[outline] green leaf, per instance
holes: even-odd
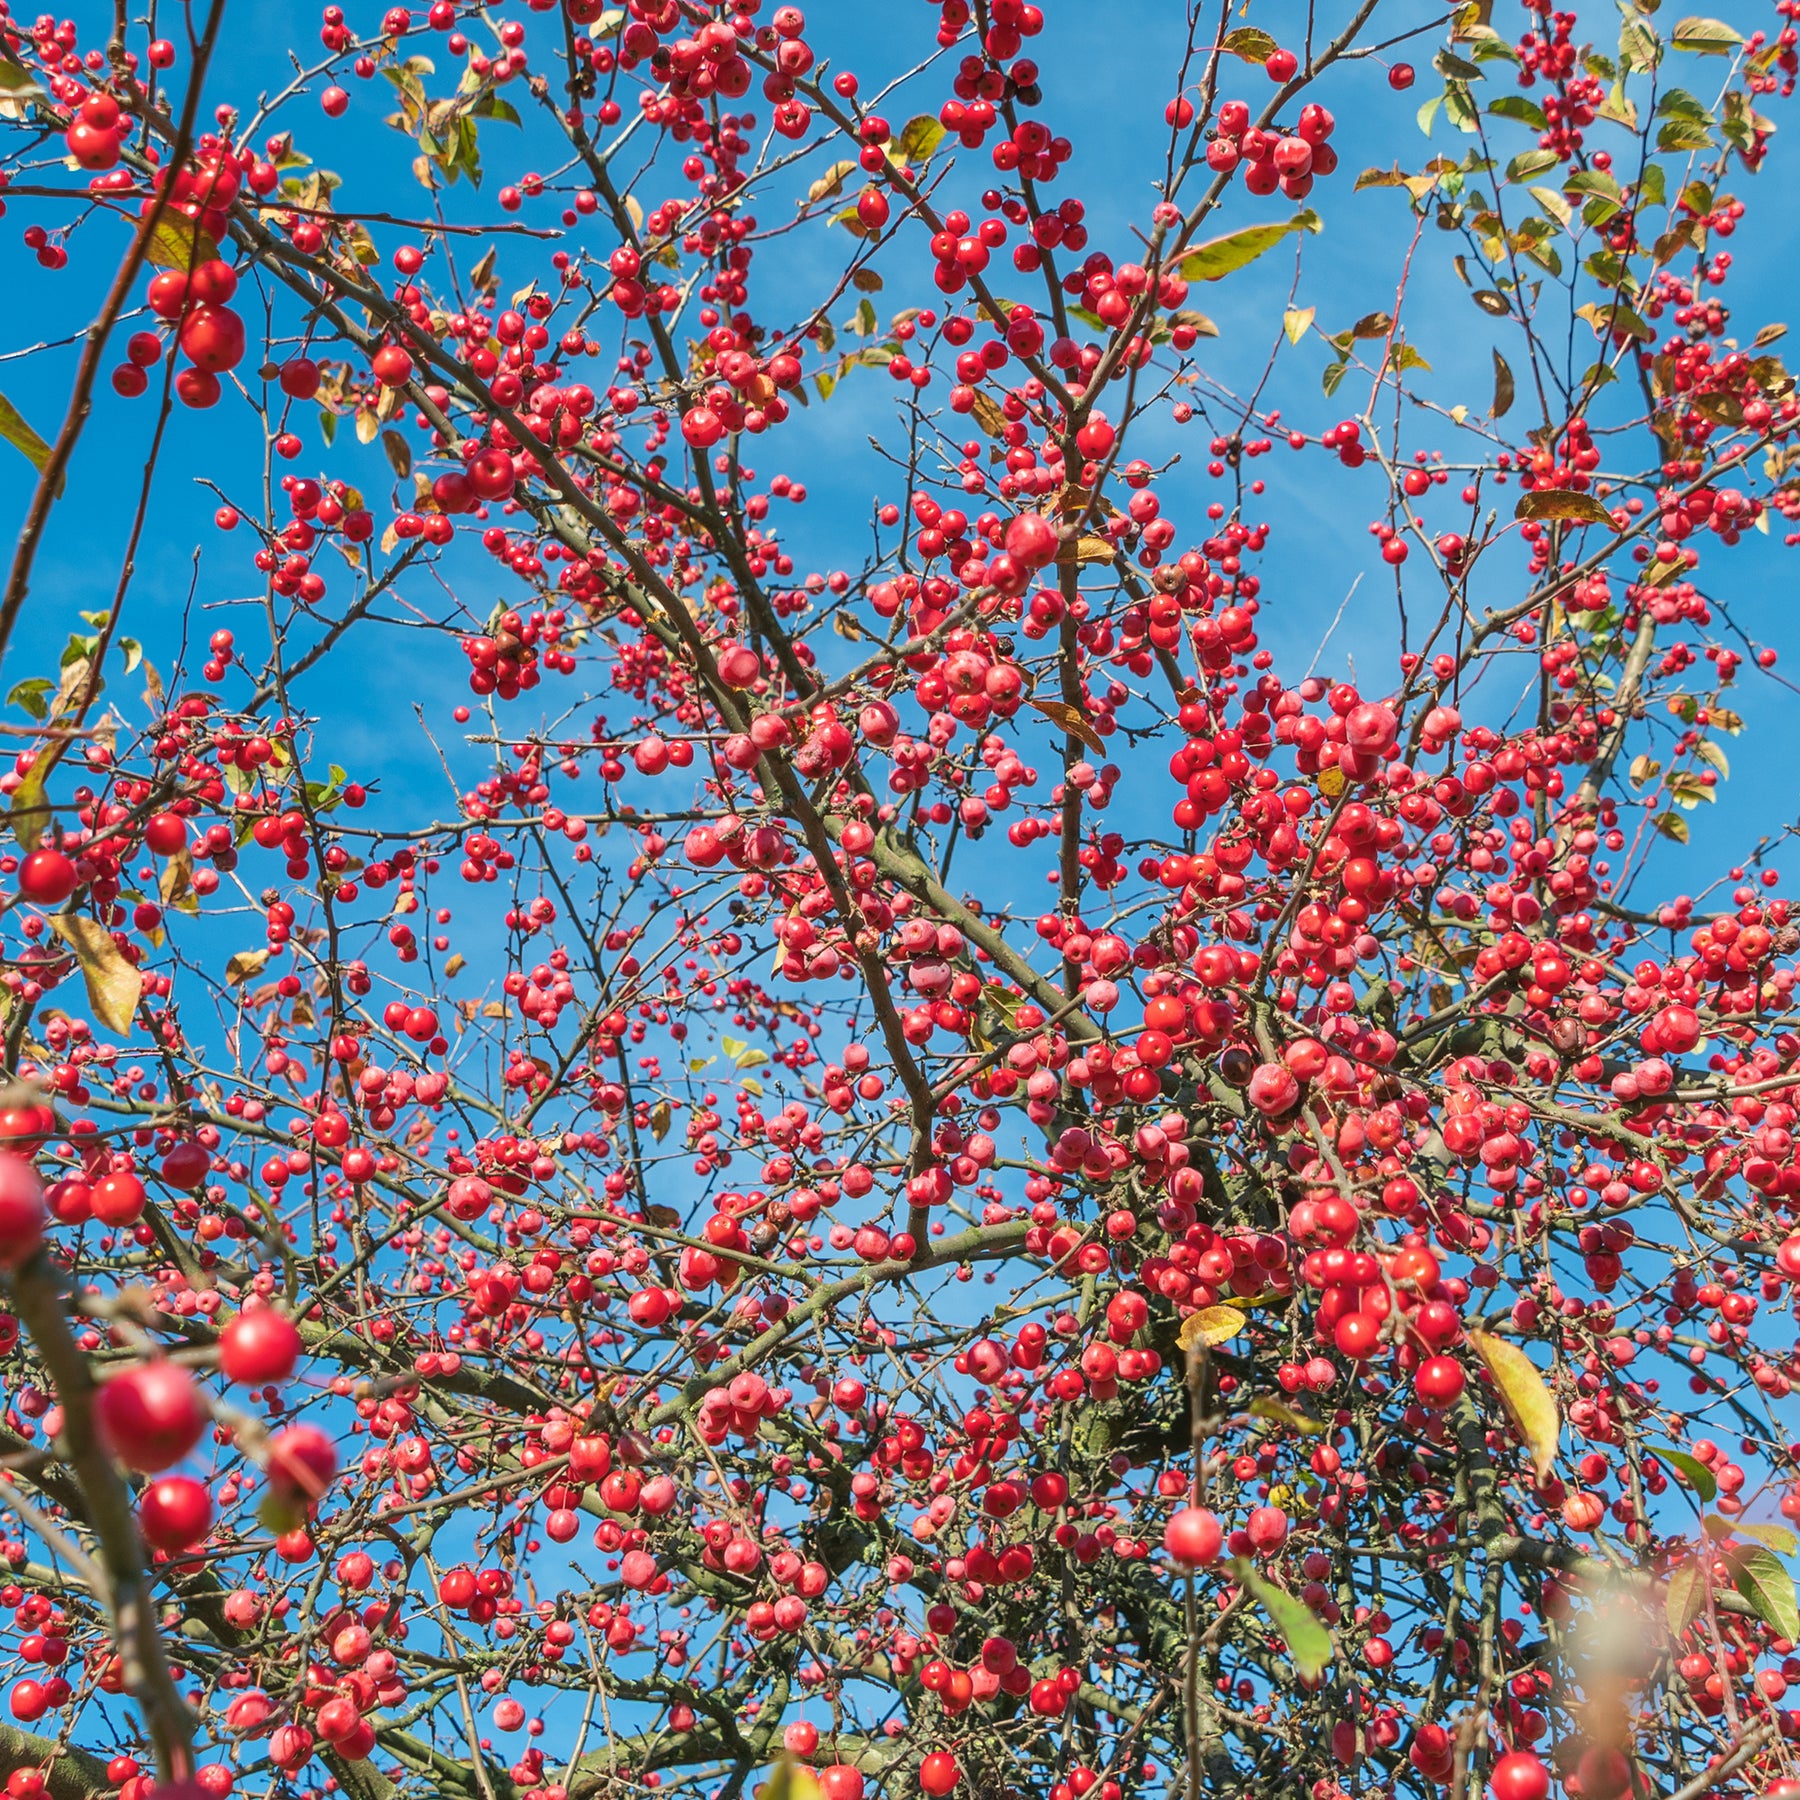
[[[1671,1631],[1678,1635],[1694,1622],[1705,1606],[1705,1578],[1702,1563],[1697,1558],[1680,1566],[1671,1575],[1665,1599],[1665,1612]]]
[[[47,695],[54,691],[55,684],[42,676],[23,680],[16,684],[7,696],[6,704],[22,709],[35,721],[42,722],[48,715]]]
[[[1670,41],[1675,49],[1701,54],[1727,54],[1745,41],[1731,26],[1719,20],[1701,17],[1686,17],[1675,25]]]
[[[4,395],[0,395],[0,436],[17,448],[41,474],[50,459],[51,448],[28,423]]]
[[[1770,1523],[1750,1523],[1736,1521],[1733,1528],[1739,1535],[1750,1536],[1782,1555],[1793,1556],[1800,1548],[1800,1539],[1787,1527]]]
[[[1327,1425],[1291,1407],[1283,1401],[1265,1396],[1260,1396],[1250,1402],[1249,1411],[1252,1417],[1268,1420],[1290,1431],[1298,1431],[1306,1435],[1321,1435],[1329,1429]]]
[[[1479,112],[1465,85],[1459,81],[1453,81],[1446,88],[1444,96],[1444,112],[1446,119],[1460,131],[1472,135],[1479,130]]]
[[[518,126],[522,125],[521,117],[512,104],[491,90],[471,108],[473,116],[486,119],[490,118]]]
[[[1235,1566],[1236,1579],[1252,1594],[1286,1641],[1289,1655],[1298,1674],[1311,1678],[1322,1674],[1333,1658],[1333,1640],[1327,1628],[1303,1602],[1260,1576],[1249,1563],[1240,1559]]]
[[[1187,254],[1179,266],[1179,272],[1186,281],[1215,281],[1252,263],[1273,248],[1286,236],[1297,231],[1319,232],[1323,225],[1317,214],[1307,208],[1281,223],[1248,226],[1208,241]]]
[[[1595,170],[1576,170],[1569,175],[1563,184],[1564,192],[1599,195],[1622,204],[1623,192],[1617,179],[1607,172]]]
[[[1703,1503],[1710,1503],[1716,1498],[1717,1484],[1711,1470],[1696,1458],[1685,1452],[1658,1445],[1648,1447],[1651,1453],[1674,1470],[1685,1483],[1697,1493]]]
[[[1521,520],[1541,521],[1545,520],[1600,524],[1616,529],[1609,509],[1593,495],[1568,489],[1540,489],[1521,497],[1515,509],[1515,517]]]
[[[1761,1618],[1781,1636],[1790,1640],[1800,1639],[1800,1601],[1797,1597],[1794,1582],[1778,1557],[1768,1548],[1759,1545],[1734,1552],[1731,1559],[1735,1587]]]
[[[1658,152],[1677,153],[1707,149],[1713,146],[1712,134],[1703,126],[1685,119],[1669,119],[1660,127],[1657,138]]]
[[[1710,112],[1695,96],[1681,88],[1670,88],[1660,96],[1653,114],[1659,118],[1678,117],[1704,123],[1710,119]]]
[[[1628,16],[1622,25],[1619,44],[1620,60],[1624,69],[1653,69],[1661,57],[1661,44],[1654,31],[1640,19]]]
[[[1575,309],[1575,315],[1587,321],[1599,335],[1620,333],[1640,341],[1648,341],[1656,336],[1655,330],[1632,309],[1618,301],[1606,306],[1591,302]]]
[[[1269,33],[1252,26],[1242,26],[1229,31],[1221,41],[1220,48],[1228,53],[1248,62],[1260,65],[1279,48],[1276,41]]]
[[[1546,129],[1547,121],[1542,107],[1522,94],[1504,94],[1489,103],[1486,109],[1490,114],[1515,120],[1540,131]],[[1554,153],[1550,153],[1554,162]]]
[[[1565,228],[1571,224],[1573,217],[1573,209],[1562,195],[1554,189],[1542,186],[1536,186],[1529,189],[1532,196],[1550,217],[1559,225]]]

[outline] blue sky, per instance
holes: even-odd
[[[1345,473],[1314,450],[1300,457],[1282,447],[1254,466],[1269,490],[1248,512],[1277,526],[1263,559],[1263,641],[1284,673],[1351,671],[1376,690],[1394,683],[1395,587],[1366,529],[1384,510],[1377,472]],[[1036,51],[1045,68],[1046,117],[1078,142],[1065,186],[1088,202],[1093,244],[1127,254],[1126,226],[1147,220],[1162,154],[1163,80],[1182,44],[1181,9],[1167,0],[1109,0],[1103,8],[1056,8]],[[197,602],[194,639],[225,622],[258,644],[259,588],[248,531],[222,537],[210,524],[216,498],[195,476],[219,478],[233,499],[254,505],[259,449],[245,410],[230,399],[212,414],[175,413],[124,626],[168,677],[190,586]],[[466,667],[452,640],[372,626],[300,688],[334,760],[382,790],[367,819],[401,824],[447,815],[452,796],[412,708],[416,702],[442,743],[455,739],[450,709],[467,698]],[[1414,120],[1429,74],[1409,94],[1392,93],[1379,66],[1343,69],[1326,90],[1339,121],[1340,170],[1313,196],[1326,230],[1305,240],[1297,300],[1331,330],[1392,303],[1411,218],[1395,191],[1350,192],[1356,170],[1463,148],[1441,121],[1429,143]],[[6,685],[50,668],[78,613],[108,604],[154,417],[150,400],[125,404],[103,390],[37,567],[33,602],[5,671]],[[863,369],[758,448],[759,465],[804,479],[813,498],[782,521],[801,571],[861,565],[875,501],[903,498],[867,440],[892,432],[895,392],[883,374]],[[1791,691],[1746,670],[1736,707],[1747,723],[1718,804],[1690,815],[1692,846],[1660,853],[1660,874],[1671,889],[1707,879],[1794,811],[1782,750],[1800,723]],[[1409,338],[1433,366],[1423,388],[1442,403],[1484,407],[1491,390],[1492,325],[1468,301],[1437,232],[1428,228],[1406,301]],[[304,99],[293,116],[302,147],[351,179],[343,200],[364,209],[417,207],[407,144],[381,124],[392,94],[380,79],[353,83],[350,115],[330,124]],[[1757,225],[1733,244],[1740,268],[1728,292],[1746,335],[1787,308],[1800,251],[1792,153],[1784,135],[1762,180],[1740,184]],[[91,318],[124,243],[122,227],[97,218],[73,238],[69,270],[47,276],[21,251],[12,258],[11,352]],[[1232,386],[1256,374],[1280,338],[1294,265],[1285,250],[1193,299],[1220,327],[1201,361]],[[837,4],[814,11],[819,54],[857,68],[866,82],[929,55],[936,10],[915,0],[880,9]],[[245,100],[288,79],[282,47],[291,39],[310,55],[316,15],[298,8],[235,0],[212,92]],[[1777,533],[1708,557],[1748,631],[1780,645],[1795,582]],[[816,226],[759,252],[755,289],[770,317],[788,318],[843,267],[843,236]],[[1203,535],[1203,508],[1226,491],[1205,477],[1207,427],[1151,423],[1137,446],[1141,455],[1182,457],[1160,492],[1186,543]],[[1282,347],[1266,397],[1309,434],[1355,409],[1350,383],[1330,402],[1319,391],[1323,346]],[[55,434],[76,352],[72,346],[0,362],[0,388],[46,437]],[[484,130],[485,192],[451,191],[445,205],[455,221],[495,220],[494,189],[544,155],[541,137],[496,124]],[[308,418],[297,473],[342,475],[384,494],[389,475],[378,450],[358,450],[346,430],[328,458]],[[1149,779],[1128,783],[1110,815],[1129,831],[1166,833],[1168,789],[1159,753]],[[498,595],[521,598],[477,549],[459,549],[445,564],[446,579],[478,617]],[[963,858],[959,879],[1031,901],[1042,856]],[[884,253],[881,313],[927,300],[916,242]],[[1474,599],[1495,606],[1516,597],[1520,560],[1509,552],[1484,561]],[[886,106],[895,120],[936,107],[947,81],[932,69]],[[548,245],[502,259],[503,293],[541,272]],[[1271,204],[1235,192],[1216,229],[1276,215]],[[243,946],[232,927],[204,921],[176,928],[224,953]],[[24,463],[12,462],[3,502],[16,522],[30,497]],[[424,608],[442,609],[444,593],[423,575],[404,579],[398,591]],[[1224,92],[1260,100],[1267,84],[1259,70],[1234,66]],[[1256,21],[1283,38],[1303,10],[1292,4],[1256,9]],[[43,204],[14,200],[1,232],[57,217]],[[1403,446],[1458,452],[1454,438],[1418,421]],[[1733,0],[1717,9],[1749,28],[1763,13]],[[481,752],[452,752],[460,782],[481,768]],[[553,225],[558,205],[529,202],[523,220]],[[118,678],[114,689],[135,719],[139,682]],[[529,699],[509,715],[522,728],[536,718]],[[782,194],[759,208],[770,219],[792,200]],[[986,186],[978,159],[964,182]],[[595,702],[623,724],[616,701]],[[1462,519],[1440,500],[1446,527]],[[573,689],[545,689],[560,706]]]
[[[1365,528],[1380,512],[1379,476],[1279,449],[1255,467],[1270,486],[1248,514],[1276,524],[1265,558],[1262,634],[1282,670],[1304,671],[1330,631],[1320,671],[1351,670],[1378,687],[1393,679],[1394,584]],[[1045,117],[1078,143],[1063,188],[1087,202],[1094,244],[1128,254],[1127,227],[1146,222],[1164,149],[1161,84],[1184,40],[1179,6],[1113,0],[1096,35],[1094,15],[1052,8],[1048,30],[1031,46],[1044,67]],[[1426,38],[1394,52],[1422,65],[1418,85],[1396,95],[1375,63],[1335,71],[1325,95],[1338,117],[1341,169],[1313,194],[1327,228],[1306,242],[1296,304],[1315,306],[1323,329],[1392,305],[1410,217],[1394,190],[1349,191],[1356,171],[1465,147],[1440,119],[1428,144],[1414,117],[1432,87]],[[215,499],[193,476],[253,472],[259,460],[246,412],[229,400],[210,414],[175,412],[124,625],[166,673],[190,583],[206,630],[233,621],[258,640],[248,531],[225,538],[210,526]],[[370,655],[334,659],[302,689],[342,762],[378,769],[386,795],[378,816],[408,817],[447,798],[437,759],[409,714],[415,700],[438,729],[464,690],[461,660],[450,641],[369,631]],[[9,660],[6,685],[48,666],[78,611],[108,604],[153,417],[152,400],[125,403],[103,390],[43,552],[21,643]],[[814,500],[782,521],[800,568],[855,567],[868,545],[871,502],[897,496],[867,440],[893,428],[894,392],[877,371],[857,371],[825,406],[814,405],[757,448],[764,462],[805,480]],[[1748,671],[1739,698],[1748,733],[1719,803],[1690,818],[1694,844],[1667,869],[1678,885],[1724,863],[1786,810],[1784,789],[1758,775],[1764,752],[1796,723],[1791,692]],[[1413,267],[1404,323],[1432,367],[1423,389],[1446,404],[1487,402],[1492,325],[1473,308],[1449,265],[1448,244],[1429,228]],[[351,113],[332,123],[304,97],[281,116],[316,160],[351,177],[340,205],[417,210],[405,141],[382,125],[392,92],[381,78],[349,82]],[[1220,326],[1202,365],[1233,385],[1260,370],[1277,339],[1294,269],[1286,250],[1192,297]],[[14,256],[13,351],[92,315],[124,238],[118,224],[95,218],[71,239],[71,266],[53,276]],[[1728,294],[1748,330],[1784,311],[1782,272],[1796,266],[1800,213],[1781,201],[1787,145],[1778,137],[1768,176],[1742,185],[1757,227],[1732,245],[1739,264]],[[815,7],[810,36],[822,59],[858,70],[865,88],[931,54],[935,9],[914,3],[888,8]],[[301,9],[234,0],[210,93],[244,102],[291,79],[284,44],[315,55],[312,15]],[[843,234],[816,226],[763,249],[754,280],[769,317],[784,317],[842,268]],[[1748,631],[1778,639],[1781,599],[1793,589],[1777,538],[1748,537],[1726,565],[1734,605]],[[1216,486],[1203,476],[1206,429],[1200,421],[1183,428],[1152,421],[1139,439],[1145,455],[1183,458],[1161,487],[1165,510],[1195,536]],[[1327,352],[1316,340],[1282,351],[1266,393],[1288,422],[1312,433],[1356,406],[1354,376],[1331,403],[1318,390]],[[493,191],[550,153],[529,120],[526,132],[491,123],[483,133],[486,191],[451,190],[445,208],[454,221],[498,220]],[[0,363],[0,387],[45,436],[54,435],[76,351],[70,347]],[[386,465],[343,435],[327,459],[308,420],[298,472],[341,474],[384,492]],[[884,250],[882,312],[917,300],[917,244]],[[472,551],[450,559],[453,582],[477,612],[501,592],[489,559]],[[883,103],[895,120],[936,106],[949,70],[929,69]],[[1518,563],[1498,556],[1485,562],[1476,598],[1495,604],[1509,598]],[[1254,67],[1230,63],[1221,93],[1259,100],[1267,79]],[[1239,189],[1219,216],[1219,229],[1276,213]],[[503,290],[542,267],[516,239],[500,265]],[[1418,419],[1403,445],[1459,452],[1453,435]],[[1303,16],[1293,4],[1258,10],[1257,21],[1283,39]],[[14,200],[4,230],[56,217],[46,204]],[[427,608],[443,606],[432,582],[408,578],[399,590]],[[527,202],[523,222],[555,226],[558,201]],[[4,492],[16,518],[29,496],[22,463]],[[1738,5],[1720,10],[1748,30],[1761,11]],[[984,157],[957,183],[985,185]],[[766,221],[788,203],[784,195],[761,208]],[[1160,829],[1160,799],[1143,826]]]

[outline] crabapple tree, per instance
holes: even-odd
[[[1800,411],[1765,295],[1793,216],[1775,118],[1795,85],[1797,0],[1722,0],[1729,18],[1534,0],[1156,7],[952,0],[882,9],[700,0],[459,0],[298,8],[122,5],[0,20],[13,553],[0,602],[7,854],[0,858],[0,1633],[8,1800],[414,1799],[1268,1796],[1611,1800],[1800,1792],[1796,1295],[1800,1295],[1800,919],[1779,889],[1789,791],[1769,747],[1785,595],[1767,570],[1800,536]],[[1773,800],[1767,833],[1689,844],[1735,760]]]

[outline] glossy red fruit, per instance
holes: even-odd
[[[208,1417],[189,1371],[176,1364],[161,1360],[133,1365],[104,1383],[98,1391],[94,1410],[101,1435],[117,1460],[142,1473],[160,1473],[181,1459],[196,1445],[205,1429]]]
[[[109,1227],[120,1228],[132,1224],[143,1214],[146,1198],[146,1191],[142,1182],[134,1173],[122,1172],[104,1178],[92,1186],[89,1202],[93,1216]]]
[[[0,1266],[15,1270],[31,1257],[42,1242],[46,1216],[42,1187],[32,1166],[22,1157],[0,1152]]]
[[[181,1189],[195,1189],[205,1181],[210,1165],[210,1154],[204,1145],[192,1140],[184,1140],[176,1143],[164,1156],[160,1165],[161,1177],[172,1186]]]
[[[337,1473],[337,1454],[331,1438],[321,1429],[309,1424],[293,1424],[277,1434],[269,1443],[267,1467],[271,1494],[308,1506],[322,1498]]]
[[[371,360],[371,373],[383,386],[396,387],[403,385],[412,377],[414,370],[413,358],[401,345],[389,344],[376,351]]]
[[[27,900],[39,905],[54,905],[66,900],[78,885],[79,877],[74,863],[59,850],[37,850],[25,858],[19,867],[18,884],[20,893]]]
[[[171,269],[162,271],[152,278],[147,291],[147,300],[151,311],[163,320],[174,320],[181,315],[188,301],[188,277],[185,271]]]
[[[299,399],[310,399],[318,392],[322,379],[322,373],[317,363],[306,357],[296,357],[280,366],[277,379],[284,393]]]
[[[217,376],[210,371],[196,367],[180,369],[175,378],[175,390],[182,403],[194,409],[204,409],[215,405],[221,397],[222,389]]]
[[[1217,1560],[1223,1544],[1223,1530],[1215,1514],[1206,1508],[1188,1507],[1176,1512],[1167,1523],[1164,1533],[1164,1547],[1175,1560],[1189,1567],[1209,1564]]]
[[[195,266],[189,277],[188,293],[194,301],[220,307],[230,302],[236,292],[238,281],[235,271],[220,259],[214,258]]]
[[[221,1370],[233,1383],[254,1384],[285,1380],[294,1371],[302,1345],[298,1329],[285,1316],[267,1307],[237,1314],[224,1327],[220,1335],[219,1362]]]
[[[513,490],[515,483],[515,468],[511,456],[503,450],[490,448],[472,458],[466,467],[466,478],[471,491],[482,500],[495,501],[505,499]]]
[[[174,1552],[191,1548],[205,1536],[212,1519],[212,1499],[206,1484],[186,1476],[164,1476],[148,1485],[140,1497],[138,1509],[140,1529],[146,1541],[159,1550]]]
[[[960,1770],[953,1756],[945,1752],[935,1752],[924,1758],[919,1771],[920,1788],[927,1794],[937,1796],[947,1795],[955,1789],[960,1779]]]
[[[241,317],[226,306],[197,305],[182,323],[180,338],[181,348],[196,368],[215,375],[235,368],[244,355],[246,344],[245,328]]]
[[[187,832],[185,823],[178,814],[165,812],[153,816],[145,827],[145,845],[152,853],[159,856],[172,856],[187,846]]]
[[[1550,1788],[1549,1773],[1543,1762],[1530,1751],[1512,1751],[1500,1757],[1494,1765],[1490,1780],[1490,1788],[1495,1800],[1546,1800]]]
[[[853,1766],[844,1764],[830,1764],[816,1772],[824,1800],[863,1800],[865,1784],[861,1771]]]
[[[48,1212],[61,1223],[78,1226],[92,1218],[92,1188],[87,1182],[72,1178],[54,1183],[46,1190],[44,1196]]]
[[[1422,1403],[1429,1408],[1442,1409],[1454,1404],[1464,1391],[1466,1380],[1463,1369],[1456,1359],[1448,1356],[1435,1356],[1423,1360],[1415,1374],[1415,1388]]]

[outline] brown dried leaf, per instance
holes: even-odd
[[[1084,714],[1075,706],[1061,701],[1039,700],[1034,698],[1027,701],[1031,706],[1072,735],[1097,754],[1104,754],[1105,745]]]
[[[402,434],[394,429],[384,429],[380,435],[382,448],[396,476],[404,481],[412,472],[412,458],[410,446]]]
[[[989,395],[978,390],[974,394],[970,412],[980,429],[989,436],[997,438],[1002,435],[1006,422],[999,404]]]

